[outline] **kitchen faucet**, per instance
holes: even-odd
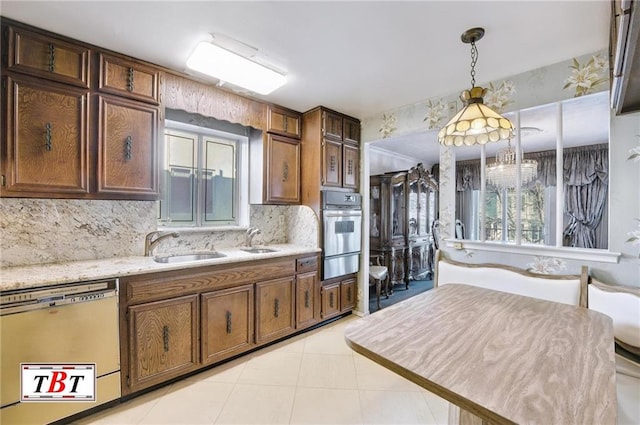
[[[147,234],[145,238],[145,256],[151,256],[153,251],[158,244],[164,239],[168,237],[172,237],[175,238],[179,237],[179,233],[173,232],[162,233],[158,231],[154,231]]]
[[[246,247],[251,247],[253,238],[258,234],[262,234],[261,233],[260,229],[252,227],[249,227],[249,228],[246,233],[245,242]]]

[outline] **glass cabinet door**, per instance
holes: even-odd
[[[418,231],[419,235],[425,235],[429,233],[428,211],[428,200],[429,188],[424,180],[420,180],[419,185],[419,210],[418,227]]]
[[[418,226],[419,224],[419,187],[417,181],[413,181],[409,183],[408,198],[408,236],[416,236],[419,232]]]
[[[392,197],[391,204],[391,222],[392,220],[391,232],[392,238],[404,238],[406,225],[405,224],[406,211],[405,190],[405,185],[404,176],[402,176],[402,181],[392,181],[392,188],[391,193]]]
[[[379,238],[381,229],[380,204],[380,185],[371,185],[370,190],[370,237],[375,238]]]

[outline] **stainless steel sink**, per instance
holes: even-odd
[[[248,247],[250,248],[241,248],[241,250],[250,253],[256,254],[267,253],[276,252],[277,250],[269,248],[268,248]]]
[[[226,257],[226,255],[222,253],[218,252],[208,252],[204,253],[178,254],[154,257],[154,261],[161,263],[177,263],[182,262],[197,261],[220,258]]]

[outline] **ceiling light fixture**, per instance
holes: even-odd
[[[499,150],[496,155],[496,160],[486,166],[486,174],[487,182],[500,190],[514,188],[517,180],[516,150],[510,145],[510,139],[508,139],[508,146]],[[520,186],[523,187],[537,177],[537,160],[522,159],[520,163]]]
[[[200,42],[186,62],[188,68],[216,78],[220,80],[246,89],[262,95],[267,95],[286,83],[286,76],[247,58],[209,42]]]
[[[513,134],[513,125],[510,121],[487,106],[483,102],[483,97],[486,92],[484,88],[475,86],[475,67],[478,57],[478,52],[475,42],[481,39],[485,32],[483,28],[472,28],[462,34],[461,39],[464,43],[471,44],[471,89],[463,91],[460,97],[465,105],[438,133],[438,143],[448,146],[457,146],[478,144],[483,145],[489,142],[494,142],[510,138]]]

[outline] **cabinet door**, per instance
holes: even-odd
[[[308,273],[300,274],[296,275],[296,328],[298,329],[310,326],[318,322],[318,317],[317,312],[321,309],[317,308],[319,300],[317,295],[318,283],[318,276],[317,271]]]
[[[266,183],[265,202],[270,203],[300,204],[300,141],[276,135],[268,135],[267,146],[267,152]]]
[[[336,282],[331,284],[323,285],[321,292],[322,304],[321,314],[322,320],[336,315],[340,313],[340,293],[341,295],[340,287],[340,283]]]
[[[338,140],[342,141],[343,135],[343,118],[341,115],[327,111],[322,111],[322,132],[324,137],[332,138]]]
[[[100,118],[98,148],[98,192],[110,194],[148,195],[157,196],[158,186],[156,150],[157,144],[158,108],[124,99],[99,96],[99,112]]]
[[[296,138],[301,138],[301,121],[302,119],[300,114],[280,108],[269,106],[268,115],[268,127],[267,131],[286,136]]]
[[[342,143],[326,139],[323,141],[322,158],[322,167],[323,175],[322,184],[325,186],[342,187]]]
[[[202,351],[202,360],[204,364],[214,363],[245,351],[253,346],[254,300],[253,284],[202,294],[201,307]]]
[[[9,27],[9,49],[8,66],[10,70],[24,73],[85,88],[89,88],[89,60],[90,52],[88,48],[19,28]]]
[[[4,159],[3,170],[6,175],[6,187],[2,194],[29,192],[78,194],[89,192],[88,181],[88,139],[88,107],[89,91],[22,77],[23,78],[8,78],[8,108],[6,157]]]
[[[161,382],[193,370],[198,366],[198,295],[190,295],[173,299],[155,302],[129,307],[128,312],[129,348],[129,377],[131,391],[135,391]]]
[[[294,302],[294,277],[289,277],[256,283],[256,343],[260,344],[277,339],[294,331],[295,323],[294,311],[295,307]]]
[[[351,118],[345,117],[344,118],[343,131],[344,141],[354,143],[356,144],[360,142],[360,121]]]
[[[356,291],[357,285],[355,279],[349,279],[341,282],[340,284],[341,296],[340,294],[341,308],[341,312],[351,311],[355,306],[356,302]]]
[[[99,88],[101,91],[151,103],[156,105],[160,102],[158,93],[160,74],[159,70],[140,63],[101,53],[100,56],[100,69]]]
[[[343,187],[348,188],[358,189],[359,183],[359,147],[345,144],[343,146]]]

